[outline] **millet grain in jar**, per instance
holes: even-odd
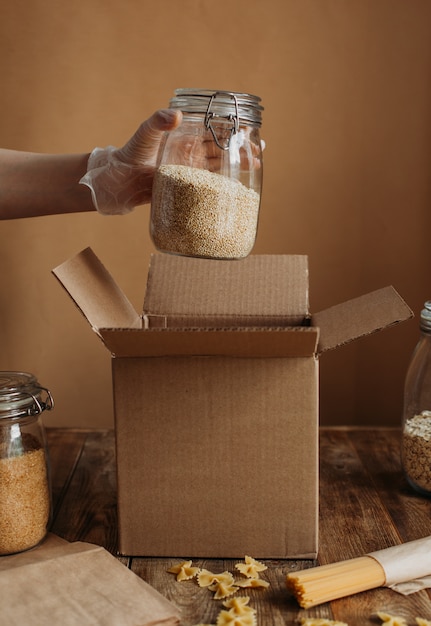
[[[10,455],[9,450],[6,455],[3,449],[6,444],[0,440],[0,555],[11,554],[23,551],[38,545],[46,535],[50,512],[50,493],[45,452],[44,448],[40,446],[37,440],[29,435],[23,435],[23,447],[19,454]]]
[[[410,480],[421,489],[431,492],[431,411],[426,411],[421,414],[416,415],[406,421],[404,428],[402,444],[404,468]]]
[[[181,88],[176,90],[169,104],[170,108],[181,112],[181,123],[174,129],[164,134],[158,152],[153,186],[150,219],[150,234],[155,247],[162,252],[186,256],[222,260],[242,259],[251,253],[256,240],[263,171],[262,146],[260,135],[263,107],[258,96],[247,93],[206,89]]]
[[[153,186],[153,238],[158,249],[172,251],[182,255],[217,258],[242,258],[248,255],[254,244],[259,211],[260,195],[240,182],[220,174],[197,168],[181,165],[162,165],[156,173]]]

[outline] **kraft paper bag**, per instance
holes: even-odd
[[[51,534],[42,545],[30,551],[15,555],[0,557],[0,626],[7,626],[123,626],[173,626],[179,624],[179,610],[158,592],[121,563],[102,547],[82,542],[69,543]]]

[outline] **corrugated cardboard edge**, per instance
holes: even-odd
[[[389,286],[329,308],[321,312],[312,315],[312,325],[320,328],[320,337],[318,349],[319,354],[346,344],[354,340],[371,334],[412,318],[414,316],[412,311],[393,287]]]
[[[89,246],[72,258],[64,262],[51,271],[59,281],[88,321],[95,332],[99,334],[99,328],[142,328],[142,319],[105,267]]]
[[[308,327],[274,328],[246,327],[242,328],[204,328],[128,330],[118,329],[100,329],[99,333],[105,345],[114,357],[149,357],[172,356],[218,356],[255,357],[313,357],[316,353],[319,335],[319,329]]]

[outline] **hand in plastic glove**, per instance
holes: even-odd
[[[259,169],[262,165],[262,153],[265,147],[264,141],[259,139],[259,136],[255,129],[240,127],[237,132],[232,134],[232,128],[225,129],[225,125],[221,124],[219,129],[216,124],[212,124],[216,131],[217,140],[223,145],[229,146],[229,150],[224,150],[219,146],[210,130],[203,132],[196,132],[196,124],[190,124],[186,123],[179,134],[167,138],[166,150],[170,158],[170,163],[177,163],[191,167],[200,168],[219,173],[227,171],[234,166],[239,166],[244,170]]]
[[[142,123],[130,140],[120,149],[110,146],[104,149],[95,148],[88,159],[87,173],[79,182],[91,188],[93,204],[100,213],[107,215],[124,214],[130,212],[136,206],[149,202],[151,198],[153,179],[159,146],[164,132],[174,130],[182,121],[182,115],[180,111],[168,109],[162,109],[155,112],[149,119]]]

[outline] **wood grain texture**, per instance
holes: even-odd
[[[52,531],[70,541],[80,540],[102,545],[112,553],[116,553],[117,537],[116,486],[114,436],[112,431],[87,432],[83,441],[78,461],[69,480],[67,491],[64,495],[59,509],[54,520]],[[77,433],[72,430],[72,442],[76,441]],[[51,472],[55,475],[56,469],[55,464]]]
[[[375,615],[378,610],[403,616],[409,625],[415,626],[415,616],[431,619],[431,594],[425,590],[406,597],[384,587],[338,600],[306,610],[301,609],[285,587],[286,572],[356,557],[385,547],[431,535],[431,501],[414,494],[402,476],[399,457],[399,431],[395,429],[349,428],[321,428],[320,439],[320,544],[318,561],[265,560],[268,569],[261,576],[271,583],[268,590],[242,590],[241,595],[250,595],[250,603],[258,612],[258,624],[264,626],[298,624],[301,617],[317,617],[341,620],[351,626],[375,626],[381,622]],[[53,532],[70,541],[80,540],[100,544],[116,555],[117,530],[114,432],[107,430],[96,431],[49,429],[48,434],[52,468],[54,511]],[[192,626],[199,623],[214,624],[223,603],[213,600],[213,594],[207,589],[201,589],[194,580],[179,583],[167,570],[180,559],[170,558],[130,558],[120,557],[121,561],[180,608],[182,612],[182,626]],[[215,572],[234,571],[235,560],[212,559],[195,561],[195,565]]]

